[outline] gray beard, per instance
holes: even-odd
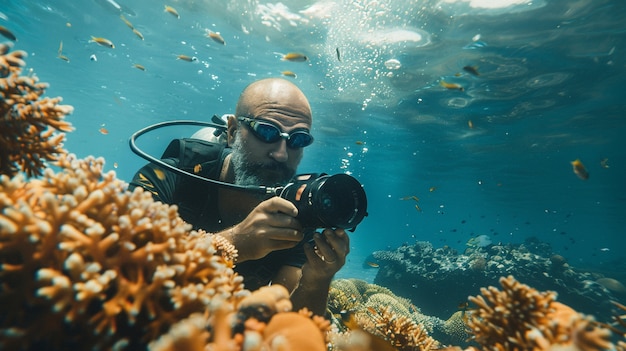
[[[235,184],[243,186],[256,186],[263,185],[268,186],[285,185],[294,176],[295,171],[290,169],[283,164],[275,162],[270,164],[256,163],[248,161],[248,155],[245,149],[244,144],[238,134],[236,133],[232,147],[231,160],[234,169],[235,177]]]

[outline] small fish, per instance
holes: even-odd
[[[293,72],[291,71],[283,71],[280,73],[284,76],[295,78],[298,76]]]
[[[116,162],[113,163],[114,168],[118,168],[118,163]]]
[[[200,164],[196,164],[193,169],[194,173],[200,173],[202,170],[202,165]]]
[[[109,132],[106,128],[102,127],[99,130],[100,133],[104,135],[107,135]]]
[[[434,192],[437,188],[435,186],[431,186],[429,189],[429,192]]]
[[[132,23],[129,20],[128,21],[122,13],[120,16],[120,18],[130,29],[134,29],[134,27]]]
[[[604,168],[608,168],[610,167],[608,163],[608,158],[603,158],[600,162],[601,167]]]
[[[58,55],[61,55],[62,54],[63,46],[63,41],[60,41],[60,44],[58,50]]]
[[[17,39],[15,35],[8,29],[5,27],[0,25],[0,35],[1,35],[8,39],[12,41],[17,41]]]
[[[420,212],[422,212],[422,210],[417,203],[416,205],[415,203],[415,209]]]
[[[573,161],[572,160],[571,164],[573,168],[573,172],[581,179],[583,180],[587,180],[589,178],[589,174],[585,167],[579,159],[577,159]]]
[[[173,7],[166,5],[165,6],[164,12],[167,12],[171,14],[177,18],[178,19],[180,19],[180,16],[176,9],[173,8]]]
[[[468,120],[468,127],[471,129],[473,129],[474,126],[472,121],[470,120]]]
[[[225,45],[225,41],[223,37],[221,36],[219,32],[215,32],[208,30],[206,36],[210,38],[216,42],[220,44]]]
[[[336,49],[336,54],[338,61],[342,62],[341,61],[341,56],[340,51],[338,46]]]
[[[198,60],[196,57],[192,57],[185,55],[178,55],[177,58],[179,60],[181,60],[189,62],[194,62]]]
[[[70,59],[66,56],[62,54],[60,54],[57,56],[60,60],[61,59],[67,62],[70,62]]]
[[[138,69],[142,71],[145,71],[145,67],[143,65],[139,64],[133,64],[133,67]]]
[[[463,67],[463,70],[475,76],[479,76],[480,74],[478,71],[478,67],[476,66],[471,66],[467,65]]]
[[[365,145],[365,142],[363,141],[358,140],[354,142],[356,143],[354,144],[359,145]]]
[[[299,53],[288,53],[284,55],[283,54],[282,60],[294,62],[303,62],[308,60],[308,58],[306,55]]]
[[[153,170],[158,179],[163,180],[165,179],[165,174],[162,170],[154,168]]]
[[[132,30],[135,35],[142,40],[144,40],[144,37],[142,33],[137,30],[138,29],[133,28]]]
[[[375,268],[379,268],[379,264],[377,263],[368,261],[368,262],[365,263],[370,267]]]
[[[401,198],[401,200],[413,200],[417,202],[419,201],[419,198],[417,196],[411,195],[413,196],[406,196]]]
[[[450,83],[443,80],[441,80],[440,83],[441,86],[447,89],[454,90],[464,91],[464,89],[460,84],[454,83]]]
[[[102,46],[110,48],[115,48],[115,45],[109,40],[105,38],[101,37],[96,37],[92,36],[90,42],[94,42]]]

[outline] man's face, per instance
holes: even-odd
[[[270,186],[286,184],[295,174],[303,155],[303,148],[294,149],[287,147],[285,139],[272,143],[266,143],[258,139],[245,124],[240,123],[234,136],[234,140],[232,144],[232,159],[235,175],[235,184],[242,185],[261,185]],[[300,128],[309,128],[308,123],[292,118],[287,118],[287,126],[281,122],[284,118],[273,116],[259,118],[272,123],[284,132],[288,133],[292,130]]]

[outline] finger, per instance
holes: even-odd
[[[345,232],[345,230],[341,229],[334,230],[330,229],[325,229],[323,232],[324,237],[328,243],[337,254],[342,255],[346,255],[349,251],[349,236]]]
[[[298,215],[298,211],[295,205],[289,201],[276,196],[262,202],[256,207],[260,209],[272,213],[276,213],[276,212],[285,214],[294,217]]]
[[[273,228],[267,233],[266,237],[271,240],[279,242],[283,241],[288,242],[301,242],[304,238],[304,233],[299,230],[287,228]]]
[[[337,259],[338,255],[327,241],[324,236],[315,232],[314,239],[317,249],[319,255],[324,258],[323,260],[332,262]]]
[[[282,213],[268,213],[267,216],[267,223],[271,226],[277,228],[288,228],[298,230],[303,229],[300,223],[295,217]]]

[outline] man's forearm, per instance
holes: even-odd
[[[296,289],[291,293],[291,299],[293,306],[293,310],[297,311],[305,307],[311,311],[314,315],[325,316],[329,291],[332,278],[327,280],[315,280],[309,279],[304,275],[303,275]]]

